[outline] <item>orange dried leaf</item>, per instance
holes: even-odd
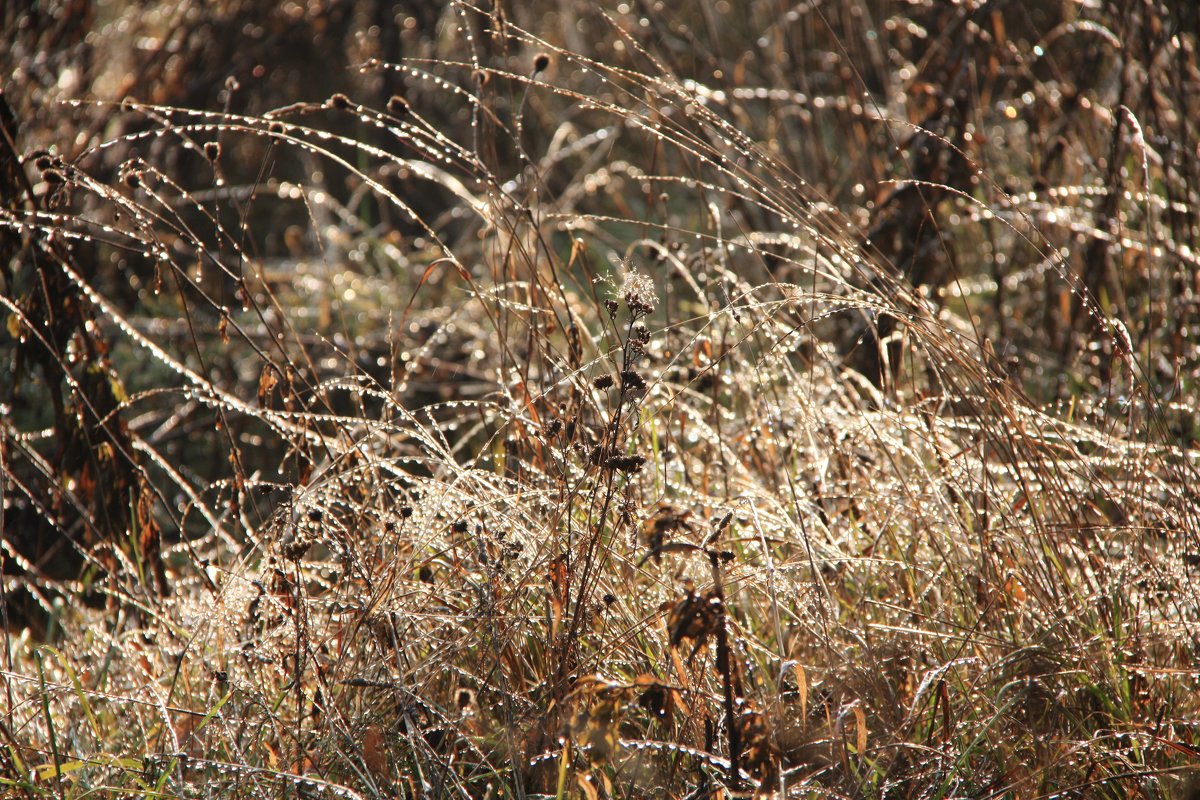
[[[364,763],[376,778],[385,776],[387,771],[387,757],[382,729],[376,723],[367,727],[362,740],[362,751]]]
[[[865,717],[865,714],[860,706],[855,706],[853,709],[856,725],[856,750],[858,755],[861,756],[866,752],[868,734]]]

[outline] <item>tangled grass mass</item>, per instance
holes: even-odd
[[[1200,797],[1198,404],[1200,369],[1200,16],[1190,3],[828,0],[313,2],[50,0],[0,10],[9,45],[0,49],[0,516],[5,646],[0,667],[0,795],[27,798],[1068,798]]]

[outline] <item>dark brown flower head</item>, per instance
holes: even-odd
[[[646,457],[641,455],[612,456],[603,462],[603,467],[618,471],[631,473],[639,471],[646,461]]]
[[[631,370],[626,370],[621,372],[622,387],[624,391],[638,393],[642,393],[647,389],[647,384],[644,378],[638,372]]]

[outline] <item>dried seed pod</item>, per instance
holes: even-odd
[[[627,456],[614,456],[605,460],[603,464],[606,468],[618,471],[631,473],[639,471],[646,461],[646,457],[642,455],[629,455]]]
[[[388,100],[387,107],[388,112],[395,116],[403,116],[408,114],[410,110],[409,104],[406,99],[398,95],[394,95]]]
[[[203,146],[204,154],[209,161],[215,162],[220,156],[221,151],[220,144],[214,141],[210,141],[205,143]]]
[[[340,93],[335,93],[327,100],[327,106],[341,110],[347,110],[353,107],[353,104],[346,94]]]
[[[297,561],[301,559],[313,542],[311,538],[306,535],[299,532],[295,532],[286,538],[280,544],[280,552],[283,557],[290,561]]]
[[[621,371],[622,387],[625,391],[642,392],[646,390],[647,386],[645,379],[638,373],[632,370]]]
[[[606,374],[597,377],[593,381],[593,385],[598,389],[604,390],[610,388],[614,382],[613,376]]]
[[[550,65],[550,56],[544,53],[539,53],[534,60],[534,72],[535,74],[543,72]]]

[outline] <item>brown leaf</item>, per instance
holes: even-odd
[[[764,715],[756,711],[745,711],[739,720],[743,750],[743,763],[751,774],[765,783],[773,776],[777,774],[779,754],[772,741],[770,728]]]
[[[374,777],[379,778],[386,777],[388,764],[383,732],[380,726],[376,724],[370,724],[364,733],[362,741],[362,752],[364,762]]]
[[[716,633],[719,622],[718,606],[720,599],[714,590],[702,595],[697,595],[690,587],[686,597],[675,605],[669,612],[667,622],[670,633],[670,645],[677,646],[685,639],[694,642],[693,655]]]
[[[793,670],[797,685],[797,690],[800,706],[800,719],[803,721],[807,720],[808,708],[808,684],[806,672],[804,668],[801,664],[797,663],[793,665]]]
[[[593,783],[590,774],[584,773],[576,776],[576,781],[587,800],[599,800],[599,794],[597,789]]]
[[[257,394],[258,404],[263,407],[266,406],[272,392],[279,382],[278,372],[273,364],[268,363],[263,366],[260,377]]]
[[[867,731],[865,715],[861,707],[856,705],[853,709],[856,725],[856,749],[857,753],[860,757],[866,752],[868,731]]]

